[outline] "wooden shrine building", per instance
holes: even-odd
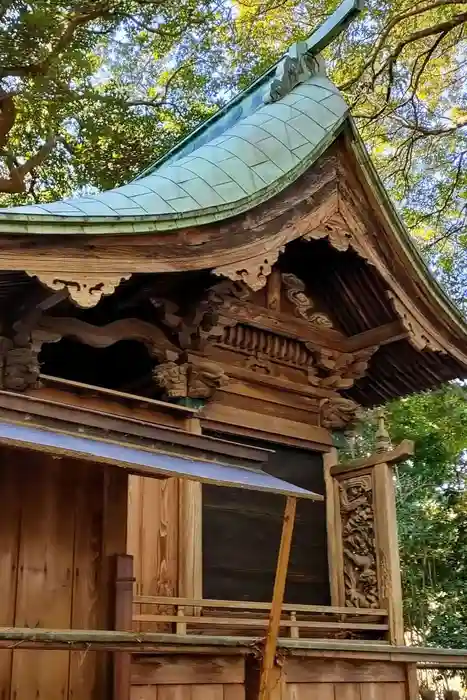
[[[0,700],[392,700],[416,700],[416,662],[465,661],[465,654],[405,647],[392,466],[411,455],[411,445],[382,445],[369,458],[338,463],[332,432],[348,430],[360,410],[467,375],[467,327],[428,272],[381,185],[343,99],[328,77],[319,53],[359,10],[357,1],[347,0],[307,41],[293,46],[286,57],[132,183],[94,196],[0,210],[0,490]]]

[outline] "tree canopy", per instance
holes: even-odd
[[[175,3],[165,0],[0,0],[0,153],[3,170],[0,174],[1,205],[60,198],[82,190],[103,189],[127,182],[279,57],[292,42],[305,36],[337,6],[337,0],[187,0]],[[388,188],[432,265],[460,306],[465,306],[467,255],[466,133],[467,113],[465,44],[467,29],[467,3],[450,0],[368,0],[364,14],[326,51],[332,77],[343,91]]]

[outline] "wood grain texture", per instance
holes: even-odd
[[[193,685],[191,689],[191,700],[224,700],[224,686],[221,684],[212,684],[208,685],[206,684],[204,685]]]
[[[343,584],[342,577],[341,554],[339,545],[341,536],[340,529],[340,515],[338,509],[336,513],[336,496],[335,491],[337,486],[332,476],[332,468],[338,464],[338,454],[336,448],[332,448],[330,452],[323,454],[323,461],[324,477],[326,492],[326,521],[327,543],[328,565],[329,573],[331,605],[338,606],[342,604],[342,594]]]
[[[0,489],[9,496],[0,513],[0,581],[2,588],[0,607],[1,623],[19,627],[67,629],[111,629],[113,614],[110,592],[111,574],[109,563],[111,548],[125,549],[126,474],[119,470],[111,470],[112,488],[105,478],[106,469],[74,460],[56,459],[33,453],[4,449],[0,466]],[[13,652],[2,651],[0,662],[0,699],[7,700],[11,697],[80,700],[105,700],[109,691],[107,671],[102,662],[104,655],[100,652],[37,651],[33,653],[18,649]],[[114,515],[118,522],[108,523]],[[107,535],[107,545],[102,544]]]
[[[373,478],[374,488],[375,518],[375,526],[377,550],[378,581],[380,596],[380,605],[388,609],[390,630],[390,643],[403,646],[404,640],[403,606],[397,526],[396,507],[393,472],[387,463],[375,465]]]
[[[356,683],[343,683],[336,687],[336,700],[361,700],[361,688],[360,684]]]
[[[268,700],[275,680],[272,673],[274,664],[280,627],[282,606],[284,599],[285,590],[296,512],[297,498],[287,497],[284,513],[282,531],[276,570],[271,608],[261,667],[260,690],[259,696],[260,700]]]
[[[414,663],[406,665],[407,683],[407,700],[419,700],[419,682],[418,678],[417,665]]]
[[[101,556],[101,508],[102,471],[89,465],[70,461],[64,462],[62,466],[75,474],[74,499],[75,525],[73,563],[73,593],[71,627],[77,629],[97,629],[99,625],[99,589],[98,585]],[[98,655],[81,652],[71,652],[70,657],[70,669],[69,692],[73,700],[89,700],[98,689],[96,685],[98,676],[97,671]]]
[[[245,688],[243,684],[229,684],[224,686],[224,700],[245,700]]]
[[[130,700],[158,700],[158,686],[135,686],[131,687],[130,694]]]
[[[191,686],[187,685],[175,685],[171,686],[159,686],[157,690],[157,700],[192,700],[191,690]]]
[[[2,506],[0,510],[0,622],[1,626],[13,626],[15,622],[16,596],[17,587],[20,532],[20,494],[21,484],[19,471],[13,453],[1,448],[0,455],[0,492],[2,496]],[[10,694],[12,659],[13,655],[11,651],[4,650],[0,655],[0,700],[9,700]]]
[[[287,686],[287,692],[284,697],[284,700],[341,700],[340,695],[335,697],[335,692],[333,684],[315,683],[304,683],[302,684],[291,684]]]
[[[179,595],[196,598],[202,597],[203,586],[202,581],[203,568],[202,559],[202,541],[203,537],[202,524],[202,485],[198,482],[187,480],[179,480],[179,547],[178,551],[179,569]]]
[[[324,660],[293,657],[287,660],[286,668],[287,678],[290,683],[309,683],[313,682],[330,683],[358,683],[371,682],[376,678],[382,682],[398,682],[403,683],[405,679],[405,670],[402,664],[378,662],[367,663],[328,659]]]
[[[18,466],[21,470],[23,511],[22,515],[18,586],[15,625],[19,626],[60,628],[70,626],[72,602],[72,586],[74,519],[72,491],[72,487],[69,472],[62,468],[61,460],[55,460],[32,453],[17,453]],[[69,654],[65,652],[43,651],[31,655],[27,650],[14,652],[12,672],[12,695],[21,698],[46,698],[52,700],[62,700],[68,696],[69,669]]]
[[[215,683],[216,684],[243,683],[245,678],[244,661],[243,657],[182,656],[171,656],[158,656],[153,658],[147,663],[140,662],[133,664],[132,673],[132,685],[156,685],[171,684],[182,685]]]

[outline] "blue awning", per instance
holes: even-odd
[[[60,457],[67,457],[112,465],[125,468],[134,473],[158,478],[179,477],[212,484],[256,490],[315,500],[324,500],[322,496],[279,479],[259,470],[219,463],[196,460],[144,449],[109,441],[93,439],[72,434],[41,429],[32,426],[2,422],[0,426],[0,443],[7,446],[45,452]]]

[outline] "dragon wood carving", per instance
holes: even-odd
[[[340,507],[342,526],[342,532],[344,564],[345,605],[361,608],[379,608],[379,600],[376,566],[376,550],[374,524],[373,495],[372,478],[368,474],[350,478],[340,482]]]
[[[224,280],[209,288],[201,300],[191,306],[184,315],[178,305],[173,302],[157,298],[151,298],[151,302],[159,313],[160,319],[164,324],[176,336],[181,349],[200,350],[209,340],[221,337],[225,327],[235,324],[234,320],[221,313],[228,310],[232,302],[247,299],[250,293],[247,287],[242,283]]]

